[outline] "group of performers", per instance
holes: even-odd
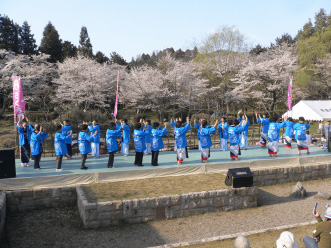
[[[198,129],[197,136],[201,153],[201,162],[207,163],[210,156],[210,150],[212,143],[211,134],[219,131],[220,145],[220,151],[227,151],[229,142],[230,148],[230,156],[231,160],[238,160],[242,150],[247,150],[247,145],[248,129],[250,122],[245,112],[239,111],[237,117],[227,120],[225,116],[221,118],[220,123],[216,120],[214,125],[208,125],[207,119],[200,119],[198,124],[194,118],[194,128]],[[260,141],[261,147],[268,147],[268,153],[270,157],[276,157],[278,152],[279,134],[281,128],[286,127],[285,136],[285,147],[290,150],[294,132],[298,147],[298,154],[305,149],[309,154],[308,144],[306,138],[306,131],[310,129],[310,125],[306,123],[303,117],[300,117],[298,123],[294,124],[292,118],[285,117],[282,123],[277,122],[278,118],[274,117],[268,118],[267,114],[261,114],[255,113],[257,123],[261,123],[261,130]],[[159,151],[164,148],[162,137],[167,134],[167,122],[162,129],[158,122],[151,123],[151,121],[143,118],[139,118],[134,125],[133,138],[135,150],[136,151],[134,164],[137,166],[143,166],[143,156],[151,154],[151,162],[152,166],[157,166]],[[19,139],[21,162],[21,167],[29,167],[30,152],[34,161],[34,169],[39,170],[42,151],[43,140],[48,137],[46,130],[37,123],[33,126],[28,124],[28,118],[21,118],[17,124],[17,129],[20,135]],[[119,150],[117,139],[121,137],[121,151],[124,156],[128,156],[131,130],[126,118],[119,123],[111,122],[106,132],[106,143],[109,155],[107,168],[114,168],[114,153]],[[89,168],[85,165],[88,153],[91,153],[92,157],[99,158],[100,128],[96,120],[93,120],[91,126],[84,122],[80,127],[80,131],[78,135],[78,146],[81,156],[81,169],[85,170]],[[72,130],[69,120],[62,122],[57,125],[54,140],[54,144],[56,155],[56,171],[62,171],[62,158],[72,159]],[[180,118],[171,120],[170,125],[174,127],[174,139],[175,143],[174,148],[177,154],[177,164],[181,165],[188,156],[186,133],[191,129],[190,120],[188,116],[184,124]]]

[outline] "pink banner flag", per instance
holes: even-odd
[[[288,94],[288,108],[290,112],[292,109],[292,77],[289,78]]]
[[[119,77],[119,72],[118,70],[117,83],[117,88],[116,95],[115,104],[114,113],[114,117],[118,116],[117,115],[118,101],[118,91]]]
[[[21,81],[19,77],[13,77],[13,96],[14,114],[14,120],[16,124],[18,122],[20,117],[25,115],[25,103],[22,89],[21,85]]]

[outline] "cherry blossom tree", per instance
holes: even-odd
[[[160,113],[160,118],[162,121],[166,109],[172,106],[181,110],[184,108],[190,110],[191,107],[198,103],[198,95],[205,90],[202,80],[197,77],[191,62],[184,62],[179,60],[175,60],[169,53],[157,62],[157,68],[153,68],[149,66],[144,66],[132,69],[128,77],[127,84],[123,86],[122,91],[126,93],[122,96],[126,98],[130,105],[140,108],[150,107],[159,111]]]
[[[54,80],[55,84],[57,85],[55,97],[53,102],[59,104],[72,104],[80,107],[85,110],[97,108],[102,109],[109,108],[115,100],[117,72],[120,71],[121,79],[125,78],[126,73],[125,71],[125,67],[117,64],[107,65],[109,64],[100,64],[93,60],[79,55],[77,58],[68,58],[62,63],[58,63],[59,73],[59,77]]]
[[[44,113],[49,112],[49,106],[50,98],[53,93],[52,82],[53,78],[57,76],[57,68],[55,64],[47,62],[49,55],[42,54],[40,55],[16,55],[12,52],[4,50],[0,50],[0,79],[1,77],[0,85],[1,93],[0,97],[2,101],[2,109],[0,112],[0,117],[6,108],[12,104],[12,76],[19,76],[21,79],[23,92],[26,103],[29,106],[36,104],[39,106]]]
[[[235,102],[242,102],[253,98],[259,106],[260,105],[264,108],[273,111],[278,103],[286,103],[287,91],[289,78],[294,72],[297,67],[297,59],[295,47],[287,44],[282,44],[269,49],[265,52],[255,55],[250,56],[247,65],[238,71],[234,80],[236,87],[231,91],[226,94],[228,98]]]

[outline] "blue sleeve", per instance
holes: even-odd
[[[187,123],[184,128],[184,132],[186,133],[187,131],[191,129],[191,127],[189,123]]]
[[[246,126],[245,124],[245,126],[241,126],[237,128],[237,133],[240,133],[244,131]]]
[[[216,131],[215,127],[211,127],[210,129],[209,127],[209,134],[212,134],[216,132]]]
[[[267,119],[262,119],[262,122],[260,122],[264,125],[269,124],[269,119],[265,118]]]
[[[225,122],[224,127],[227,131],[228,130],[229,126],[227,122]]]
[[[19,133],[24,133],[24,129],[20,127],[18,125],[16,126]]]
[[[218,124],[217,129],[217,131],[221,131],[221,124],[222,123]]]
[[[262,123],[263,125],[263,123],[261,118],[258,118],[257,121],[257,123]]]
[[[176,123],[173,121],[169,124],[174,127],[175,127]]]
[[[194,128],[199,129],[200,128],[200,124],[196,124],[198,123],[194,124]]]
[[[306,123],[306,129],[309,130],[310,128],[310,124]]]
[[[285,121],[281,123],[278,123],[278,128],[280,129],[284,127],[285,125],[286,127],[286,121]]]
[[[237,119],[240,123],[243,119],[241,118],[237,118]]]
[[[130,132],[130,128],[129,125],[124,125],[124,126],[123,130],[129,132]]]

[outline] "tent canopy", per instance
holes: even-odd
[[[331,100],[301,100],[301,101],[294,106],[293,105],[292,111],[289,111],[283,114],[282,117],[286,116],[291,117],[294,119],[299,119],[300,116],[302,116],[307,120],[316,121],[331,120]]]

